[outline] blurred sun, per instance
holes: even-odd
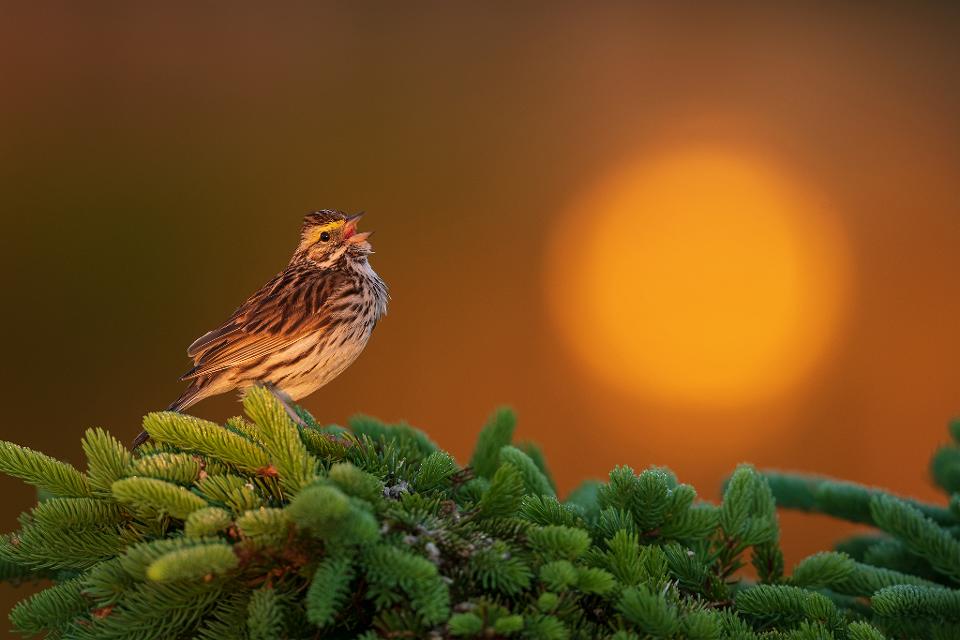
[[[755,405],[782,396],[804,381],[825,354],[840,325],[849,276],[849,262],[845,239],[836,219],[813,190],[762,157],[731,149],[697,148],[661,153],[621,167],[588,190],[556,223],[548,250],[547,269],[550,311],[567,344],[593,374],[624,392],[682,406]]]

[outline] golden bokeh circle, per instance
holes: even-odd
[[[805,380],[825,354],[841,323],[850,274],[847,245],[836,217],[812,189],[760,155],[731,149],[691,148],[664,152],[621,166],[585,192],[555,224],[548,247],[546,270],[550,312],[565,342],[590,372],[618,390],[675,404],[703,406],[759,404],[783,395]]]

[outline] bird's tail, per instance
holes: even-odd
[[[180,412],[191,406],[205,397],[206,386],[201,379],[194,379],[191,383],[177,399],[167,407],[167,411]],[[146,431],[142,431],[133,441],[132,446],[133,450],[149,440],[150,436]]]
[[[168,406],[167,411],[180,412],[188,408],[205,397],[206,381],[201,379],[194,379],[191,383],[180,396],[180,397]]]

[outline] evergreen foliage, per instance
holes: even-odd
[[[83,438],[86,472],[14,444],[0,443],[0,470],[43,489],[45,499],[20,518],[20,530],[0,538],[0,580],[49,580],[49,587],[19,603],[10,613],[11,622],[22,634],[61,638],[248,640],[283,638],[447,638],[772,640],[777,639],[865,640],[960,637],[960,497],[948,508],[906,500],[879,490],[827,479],[759,472],[745,464],[732,474],[719,505],[707,503],[666,469],[615,467],[606,483],[587,482],[561,502],[539,448],[513,442],[515,420],[510,410],[497,410],[481,433],[469,467],[462,468],[422,433],[405,424],[391,426],[361,415],[346,428],[319,425],[301,409],[304,425],[296,425],[269,392],[253,388],[244,401],[247,418],[232,418],[225,427],[176,413],[150,413],[143,422],[153,441],[132,453],[102,429],[90,429]],[[804,559],[785,577],[776,506],[815,511],[874,526],[878,530]],[[935,481],[949,493],[960,491],[960,444],[941,447],[930,466]]]

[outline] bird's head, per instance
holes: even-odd
[[[368,239],[372,232],[357,232],[357,224],[364,213],[349,216],[334,210],[322,210],[309,213],[305,216],[301,230],[300,241],[296,254],[314,263],[321,268],[334,268],[344,260],[363,259],[373,251]]]

